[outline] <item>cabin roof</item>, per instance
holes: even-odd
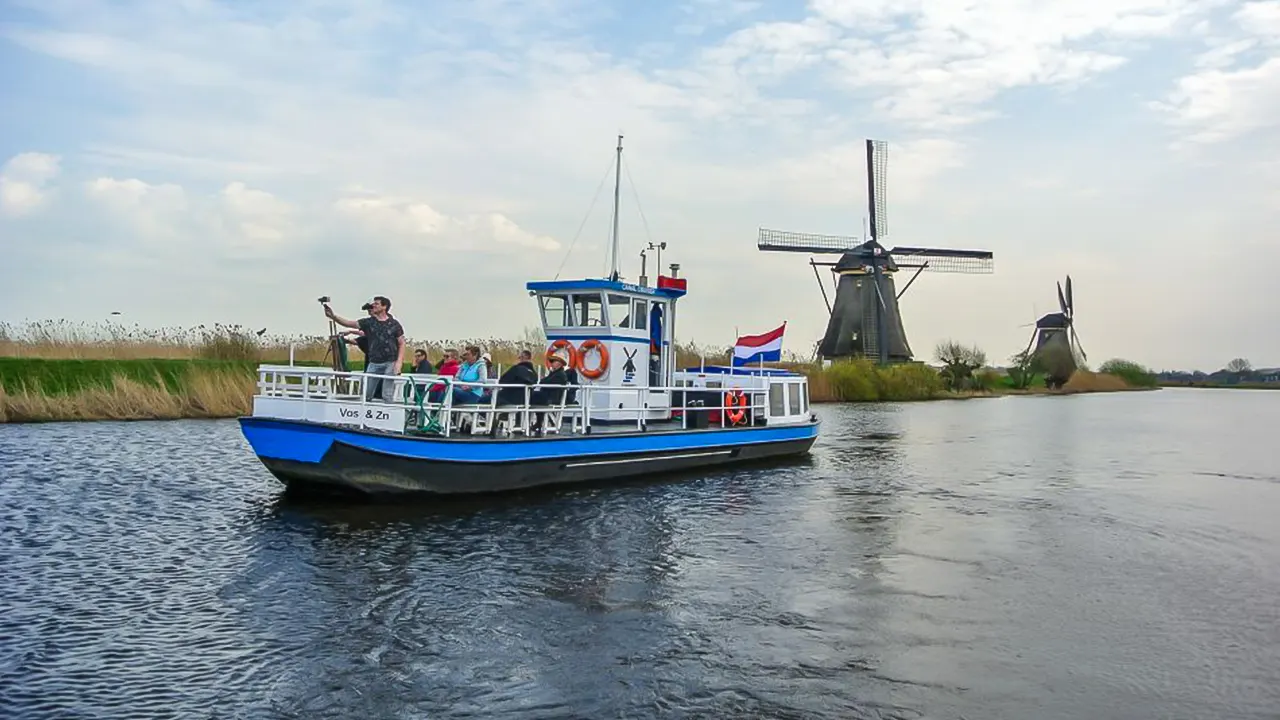
[[[580,279],[578,280],[548,281],[540,281],[528,282],[526,286],[527,290],[538,293],[557,292],[570,292],[576,290],[603,290],[635,295],[656,296],[671,298],[683,296],[685,291],[672,288],[659,288],[602,279]]]
[[[702,367],[696,366],[683,369],[682,372],[707,374],[745,375],[758,376],[783,377],[800,377],[801,373],[779,368],[765,368],[742,366],[709,366]]]

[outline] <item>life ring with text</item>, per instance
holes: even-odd
[[[746,408],[748,401],[745,395],[739,390],[733,390],[725,394],[725,401],[726,407],[725,416],[733,425],[737,425],[743,422],[746,416]]]
[[[596,379],[605,374],[609,364],[609,354],[606,346],[597,339],[588,339],[578,347],[578,362],[577,366],[580,374],[589,379]],[[592,350],[596,350],[601,358],[597,367],[590,369],[586,366],[587,356]]]
[[[566,367],[572,368],[577,366],[580,361],[578,350],[570,341],[563,339],[558,339],[551,344],[546,353],[545,360],[545,364],[549,369],[551,366],[551,359],[558,354],[558,350],[567,350],[568,356],[566,363]]]

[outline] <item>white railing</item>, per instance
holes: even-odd
[[[541,433],[560,433],[565,419],[570,420],[570,431],[578,434],[590,432],[593,411],[633,418],[637,429],[643,431],[654,413],[679,413],[682,427],[688,429],[692,412],[718,412],[718,427],[753,424],[757,419],[795,421],[804,415],[771,416],[768,400],[770,384],[806,382],[805,378],[748,377],[756,387],[703,388],[687,386],[636,387],[589,384],[576,385],[502,384],[490,381],[459,382],[456,377],[430,374],[380,375],[309,367],[261,365],[253,407],[255,416],[316,420],[398,432],[413,430],[449,436],[455,433],[489,434],[501,431],[530,433],[534,419]],[[454,404],[454,388],[482,388],[482,400],[477,403]],[[369,399],[368,384],[375,379],[392,384],[392,402],[383,401],[381,392]],[[651,393],[665,393],[669,399],[678,391],[685,400],[679,404],[650,404]],[[688,401],[688,393],[714,393],[722,399],[719,405]],[[520,402],[499,404],[500,390],[516,389]],[[729,394],[740,392],[747,402],[730,406]],[[733,411],[742,411],[742,418],[735,423],[727,417]],[[631,394],[635,396],[634,406],[617,400]],[[558,402],[536,402],[541,398],[559,395]],[[608,408],[594,402],[604,392]]]

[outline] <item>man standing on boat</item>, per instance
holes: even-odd
[[[399,375],[403,366],[405,347],[404,329],[398,321],[388,315],[391,305],[390,299],[383,296],[375,296],[370,304],[370,315],[356,322],[336,315],[328,303],[324,304],[325,316],[340,325],[362,331],[367,343],[365,373],[378,375]],[[382,378],[372,378],[367,381],[366,400],[372,400],[379,394],[385,403],[394,402],[394,382],[384,382]]]

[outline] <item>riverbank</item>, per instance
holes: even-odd
[[[0,423],[106,420],[133,420],[234,417],[250,413],[256,384],[255,360],[159,359],[49,359],[0,357]],[[938,372],[923,364],[878,367],[866,359],[834,363],[830,367],[793,363],[786,366],[809,377],[812,403],[855,402],[901,402],[1040,394],[1071,394],[1089,392],[1109,392],[1140,389],[1115,376],[1080,371],[1064,389],[1051,391],[1044,388],[1014,389],[1006,377],[991,373],[980,376],[978,388],[959,392],[947,390]]]

